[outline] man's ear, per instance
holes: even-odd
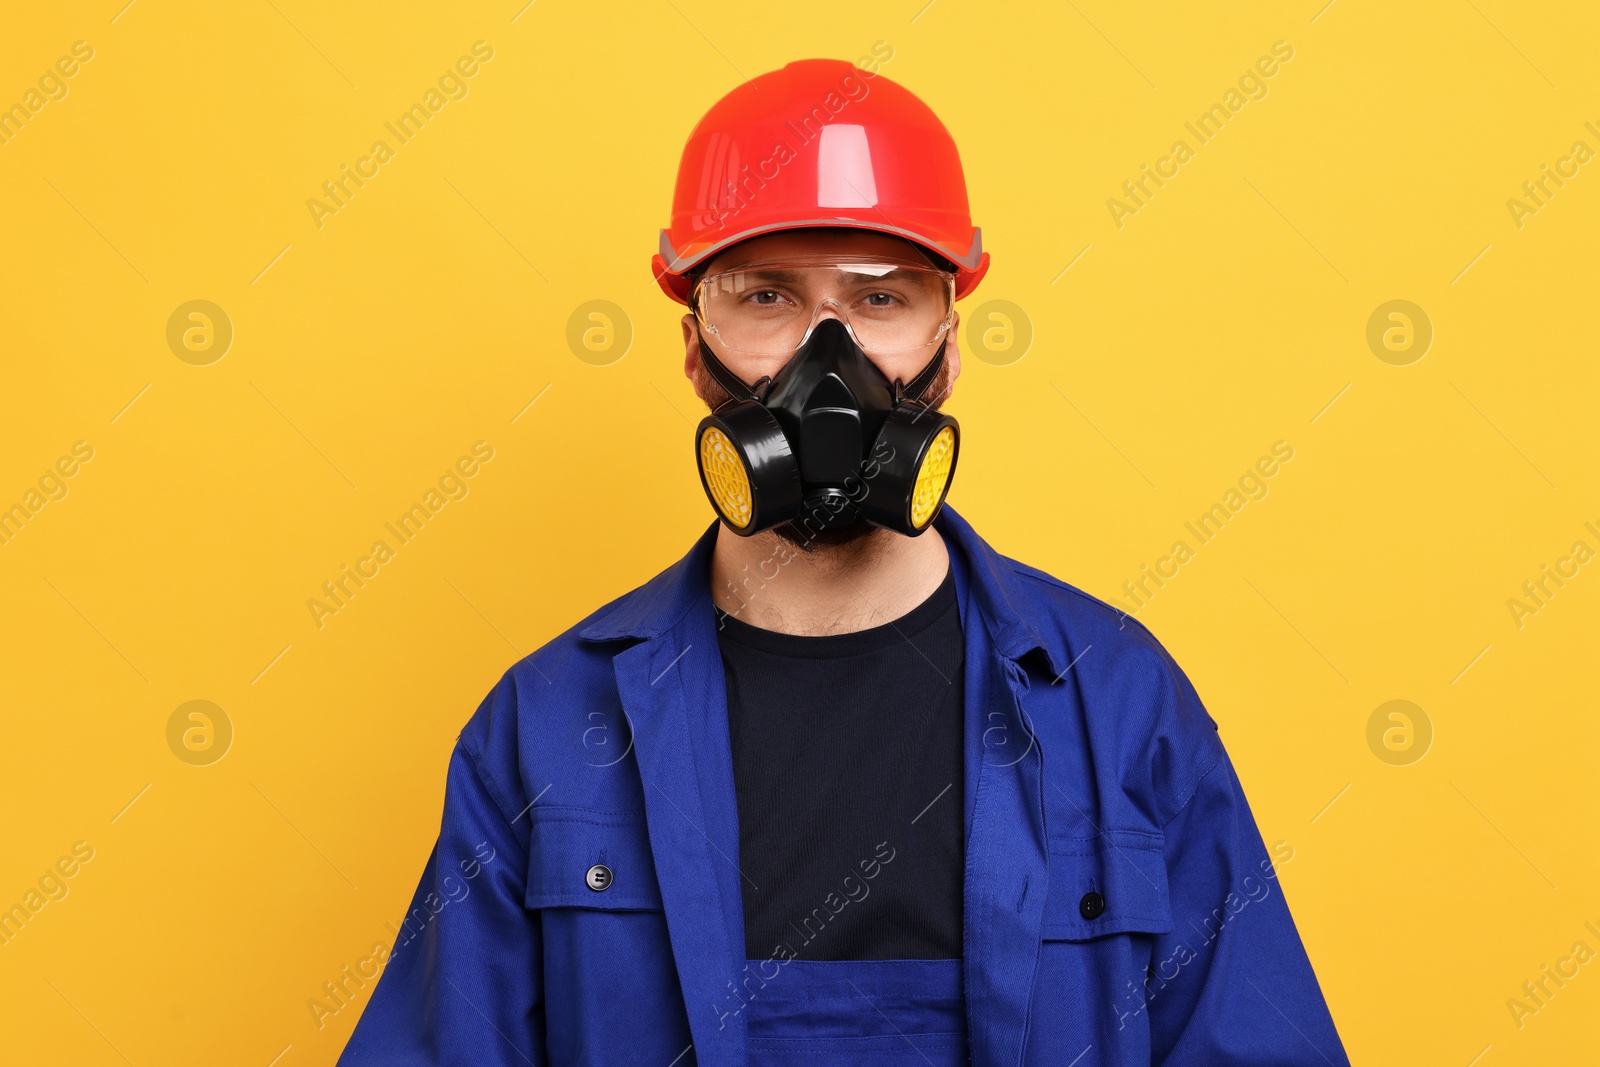
[[[948,336],[948,341],[946,349],[946,358],[950,366],[950,383],[953,389],[954,382],[959,376],[961,368],[961,360],[959,342],[960,312],[956,311],[954,316]]]
[[[684,370],[686,376],[693,384],[696,380],[696,373],[700,365],[699,339],[695,316],[691,313],[684,315],[681,322],[685,347],[685,355]]]

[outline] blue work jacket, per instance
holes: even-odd
[[[339,1063],[347,1067],[461,1064],[745,1067],[753,1063],[845,1064],[891,1062],[890,996],[808,1016],[785,991],[785,967],[746,959],[737,819],[723,675],[709,576],[715,523],[682,560],[520,661],[505,674],[461,732],[449,765],[441,833],[371,999]],[[976,1067],[1132,1065],[1322,1067],[1349,1063],[1276,878],[1293,847],[1264,844],[1214,723],[1183,673],[1154,638],[1127,615],[1040,571],[998,554],[949,506],[935,522],[949,547],[965,640],[964,929],[961,961],[926,961],[929,986],[947,986],[965,1023],[965,1054]],[[790,1028],[777,1045],[750,1032],[771,1005],[782,1005]],[[910,1004],[919,991],[916,964],[882,988]],[[776,561],[755,582],[784,580]]]

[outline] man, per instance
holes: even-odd
[[[685,370],[712,410],[695,432],[695,459],[718,518],[681,561],[512,667],[463,730],[450,765],[440,840],[343,1064],[681,1064],[1322,1065],[1347,1061],[1275,876],[1293,848],[1264,845],[1212,721],[1181,671],[1138,623],[1046,574],[996,554],[944,501],[960,446],[957,422],[938,409],[960,372],[955,305],[987,271],[953,140],[934,114],[906,89],[840,62],[812,59],[757,78],[722,99],[690,134],[655,275],[665,292],[684,304]]]

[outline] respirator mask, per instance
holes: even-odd
[[[921,401],[940,374],[954,314],[954,275],[892,259],[803,257],[776,262],[754,263],[704,276],[696,284],[690,301],[701,330],[700,355],[708,371],[731,397],[702,420],[696,431],[696,457],[702,485],[721,520],[738,535],[748,536],[786,522],[813,531],[864,522],[914,537],[927,529],[939,512],[953,476],[959,444],[958,422]],[[748,385],[717,358],[712,341],[727,351],[786,363],[775,373]],[[909,382],[888,379],[871,358],[920,367]]]

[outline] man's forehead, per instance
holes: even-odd
[[[792,255],[816,256],[820,255],[889,257],[902,260],[910,265],[927,266],[931,262],[916,244],[895,236],[862,229],[832,228],[817,228],[786,231],[746,239],[717,254],[706,266],[708,272],[724,270],[755,262],[770,262]]]

